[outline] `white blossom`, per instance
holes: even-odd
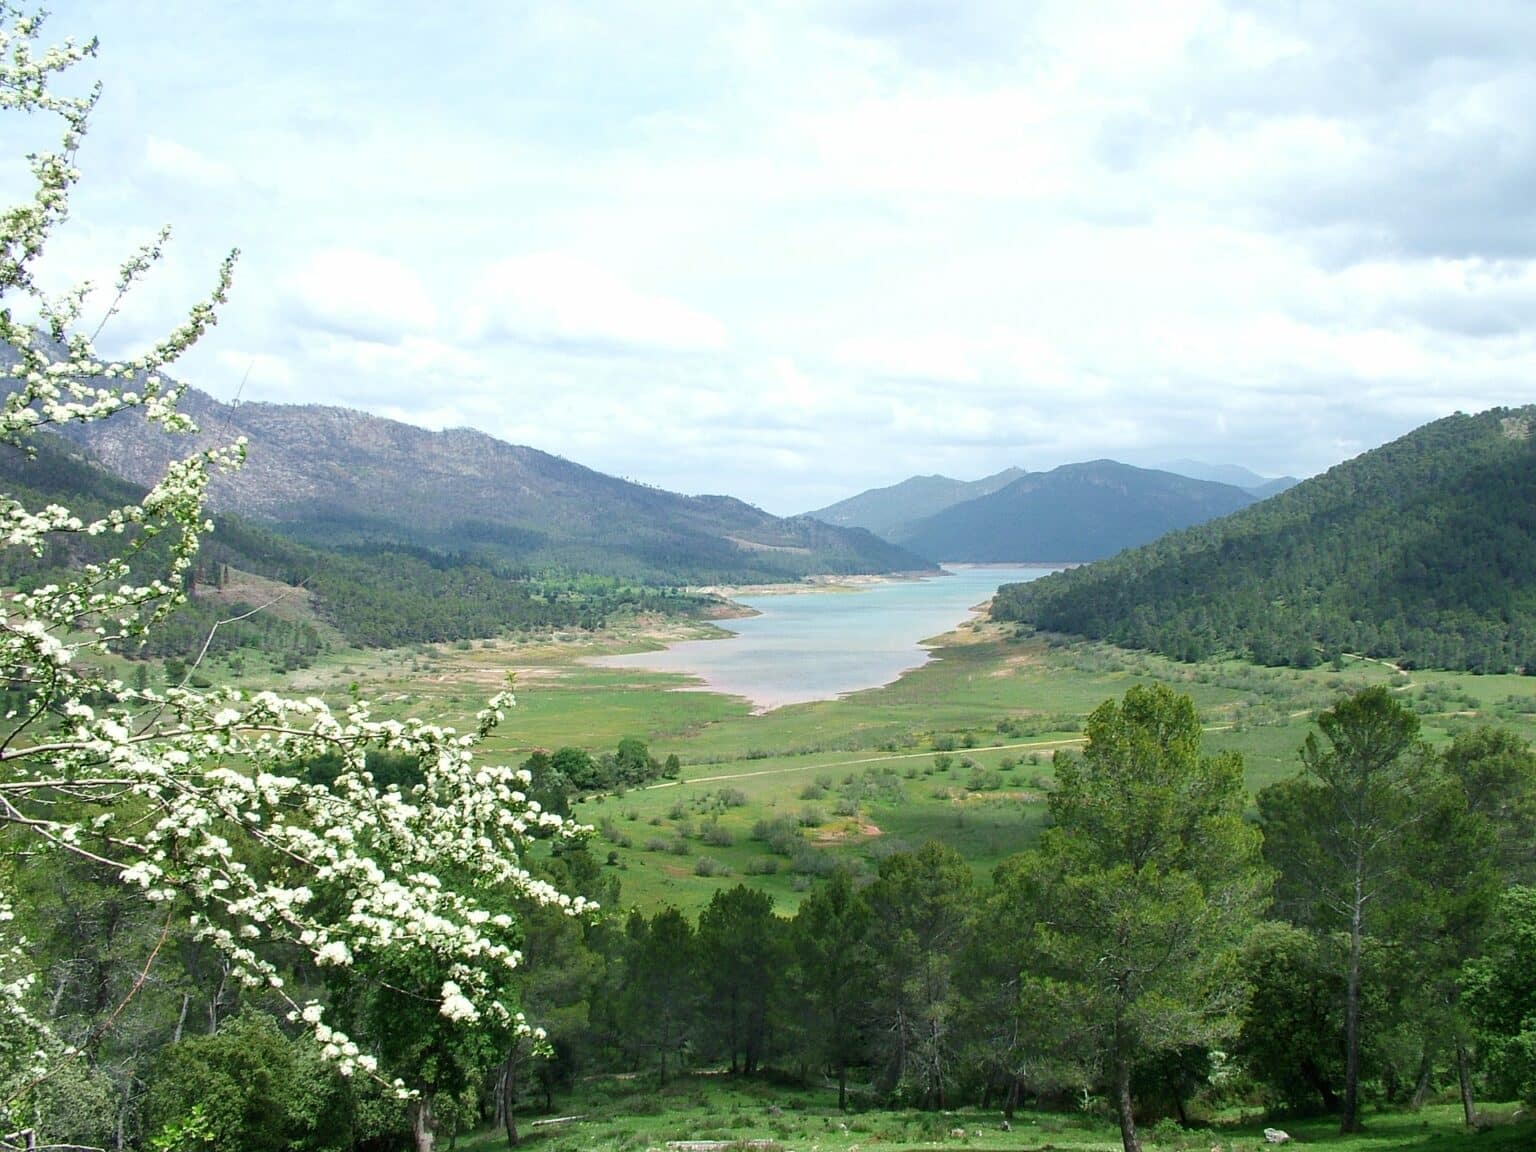
[[[366,702],[352,702],[339,714],[323,700],[222,689],[132,690],[98,670],[94,658],[141,641],[185,599],[184,583],[209,525],[202,506],[211,474],[241,465],[247,446],[240,440],[177,460],[142,500],[88,521],[55,504],[33,509],[0,492],[0,546],[39,554],[57,533],[121,537],[115,556],[0,604],[0,677],[31,690],[36,707],[13,711],[0,747],[0,826],[35,852],[70,852],[112,867],[126,889],[163,906],[187,934],[218,949],[239,981],[287,996],[266,949],[275,944],[306,949],[317,965],[348,965],[381,954],[427,954],[453,980],[417,990],[455,1024],[512,1018],[495,994],[517,962],[512,918],[480,907],[475,893],[516,894],[578,916],[592,907],[531,876],[522,860],[530,832],[569,836],[583,831],[525,801],[528,772],[477,761],[478,746],[513,703],[509,692],[489,700],[469,734],[420,720],[374,720]],[[60,148],[32,156],[33,197],[0,214],[0,338],[14,354],[8,393],[0,399],[0,441],[24,447],[36,429],[133,410],[170,432],[194,429],[177,407],[183,388],[163,373],[214,324],[230,288],[235,253],[219,267],[212,292],[167,336],[131,359],[105,359],[80,332],[84,287],[51,297],[36,285],[33,268],[51,232],[67,218],[77,148],[96,97],[58,96],[49,81],[94,52],[94,44],[35,50],[36,21],[0,0],[0,112],[50,114],[63,121]],[[37,1039],[37,1076],[66,1051],[28,1009],[36,974],[4,893],[0,893],[0,1013],[21,1021]],[[289,1001],[292,1019],[306,1027],[341,1071],[378,1075],[378,1062],[325,1020],[321,1005]],[[410,753],[422,764],[423,782],[408,791],[378,789],[364,769],[369,747]],[[123,262],[107,317],[160,256],[167,232]],[[327,754],[338,754],[345,767],[327,788],[292,776],[293,765]],[[163,571],[136,573],[146,533],[169,543]],[[53,799],[66,786],[67,818]]]

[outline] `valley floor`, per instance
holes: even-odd
[[[1397,670],[1378,661],[1346,658],[1335,667],[1300,671],[1229,662],[1191,665],[1104,645],[1015,638],[1011,628],[974,620],[940,639],[939,658],[892,684],[839,699],[784,707],[758,715],[742,700],[702,691],[684,676],[589,666],[589,656],[629,651],[717,632],[710,622],[639,618],[607,631],[336,653],[286,679],[289,689],[343,700],[355,690],[389,715],[417,714],[466,727],[487,696],[512,682],[518,701],[487,753],[519,763],[532,749],[572,745],[597,753],[637,736],[657,759],[677,755],[681,776],[649,790],[589,797],[575,808],[577,816],[597,829],[594,846],[619,872],[625,904],[665,901],[696,910],[721,888],[745,881],[772,894],[786,915],[832,861],[871,869],[886,852],[938,837],[964,853],[980,876],[1034,838],[1051,782],[1051,756],[1080,743],[1082,723],[1093,708],[1136,683],[1164,682],[1193,697],[1206,730],[1205,751],[1240,751],[1252,791],[1294,772],[1313,717],[1348,689],[1385,682],[1413,707],[1432,743],[1487,721],[1536,739],[1536,678]],[[789,815],[804,828],[818,856],[789,860],[752,835],[759,820]]]

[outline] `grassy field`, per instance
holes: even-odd
[[[945,1148],[970,1151],[1022,1152],[1047,1149],[1114,1152],[1122,1146],[1114,1121],[1103,1114],[1019,1112],[1005,1131],[1000,1113],[965,1110],[946,1112],[886,1111],[838,1113],[834,1091],[768,1083],[741,1082],[718,1076],[682,1077],[658,1091],[637,1081],[606,1079],[587,1083],[573,1099],[560,1101],[563,1115],[577,1117],[553,1124],[526,1117],[519,1126],[524,1145],[540,1152],[634,1152],[666,1148],[668,1142],[718,1141],[798,1152],[848,1152],[876,1148],[886,1150]],[[1536,1146],[1536,1121],[1511,1121],[1512,1105],[1486,1109],[1487,1129],[1470,1133],[1462,1127],[1459,1105],[1432,1105],[1416,1113],[1367,1114],[1366,1132],[1341,1138],[1335,1121],[1313,1120],[1279,1123],[1298,1145],[1336,1152],[1386,1152],[1401,1149],[1422,1152],[1524,1152]],[[1185,1130],[1168,1121],[1142,1126],[1144,1146],[1164,1152],[1247,1152],[1266,1148],[1261,1118],[1234,1115],[1227,1121]],[[468,1152],[489,1152],[507,1147],[498,1130],[459,1137],[458,1147]]]
[[[628,735],[643,738],[658,759],[675,753],[684,767],[680,779],[628,794],[590,797],[575,806],[578,817],[594,827],[593,848],[620,875],[623,903],[697,910],[718,890],[744,881],[771,893],[784,914],[836,863],[869,872],[887,853],[937,837],[964,853],[982,879],[999,860],[1027,845],[1040,825],[1055,751],[1080,747],[1082,724],[1094,707],[1137,683],[1164,682],[1192,696],[1207,727],[1206,750],[1240,752],[1252,790],[1297,771],[1299,750],[1316,714],[1349,688],[1387,682],[1421,715],[1425,738],[1437,743],[1474,724],[1494,721],[1536,738],[1536,678],[1397,671],[1376,661],[1347,659],[1339,666],[1304,671],[1261,668],[1235,662],[1189,665],[1097,644],[1055,644],[974,622],[943,638],[937,659],[884,687],[756,715],[743,700],[700,691],[682,676],[588,666],[582,658],[709,632],[709,626],[647,621],[602,636],[563,634],[532,641],[480,641],[379,652],[339,651],[287,679],[287,688],[343,701],[354,691],[376,702],[380,715],[422,715],[466,727],[478,706],[512,677],[519,701],[487,753],[518,762],[532,749],[576,745],[600,753]]]

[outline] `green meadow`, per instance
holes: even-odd
[[[418,714],[465,727],[486,696],[512,682],[518,701],[487,749],[491,756],[518,761],[534,749],[572,745],[600,754],[630,735],[644,740],[658,760],[676,754],[681,776],[641,790],[580,798],[574,814],[593,828],[592,849],[619,876],[623,903],[649,907],[666,902],[693,913],[719,889],[745,882],[772,894],[784,914],[835,864],[872,872],[884,854],[937,838],[961,851],[981,876],[1036,835],[1057,752],[1078,747],[1083,721],[1095,707],[1137,683],[1164,682],[1193,697],[1206,728],[1206,750],[1239,752],[1252,790],[1293,773],[1313,716],[1351,688],[1386,682],[1414,707],[1432,744],[1478,723],[1497,723],[1536,739],[1536,678],[1395,670],[1376,661],[1352,659],[1315,669],[1264,668],[1237,662],[1186,664],[1103,645],[1014,636],[1011,628],[977,621],[941,638],[938,658],[881,688],[756,714],[742,699],[710,693],[681,675],[591,667],[585,657],[655,645],[650,633],[569,634],[534,642],[484,641],[376,652],[341,651],[296,676],[290,686],[337,698],[358,691],[387,715]]]
[[[1084,1109],[1053,1112],[1019,1111],[1005,1129],[1000,1112],[971,1109],[937,1112],[894,1109],[839,1113],[833,1089],[697,1074],[660,1086],[611,1077],[591,1079],[561,1103],[561,1116],[520,1121],[520,1145],[542,1152],[643,1152],[675,1145],[709,1146],[727,1152],[854,1152],[861,1150],[952,1149],[956,1152],[1068,1152],[1119,1152],[1119,1130],[1094,1099]],[[1265,1127],[1280,1127],[1298,1146],[1348,1152],[1523,1152],[1536,1145],[1536,1121],[1513,1118],[1514,1106],[1485,1108],[1483,1130],[1467,1132],[1457,1105],[1434,1104],[1414,1113],[1386,1112],[1367,1114],[1365,1132],[1341,1137],[1335,1120],[1266,1121],[1256,1113],[1234,1111],[1187,1130],[1168,1120],[1142,1129],[1143,1147],[1160,1152],[1252,1152],[1275,1147],[1264,1140]],[[492,1129],[456,1140],[463,1152],[490,1152],[506,1148],[504,1133]]]

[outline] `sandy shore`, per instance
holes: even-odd
[[[740,596],[755,596],[850,592],[881,584],[908,582],[936,578],[938,574],[928,573],[895,573],[875,575],[863,574],[809,576],[800,581],[752,585],[712,585],[689,588],[689,591],[733,600]]]

